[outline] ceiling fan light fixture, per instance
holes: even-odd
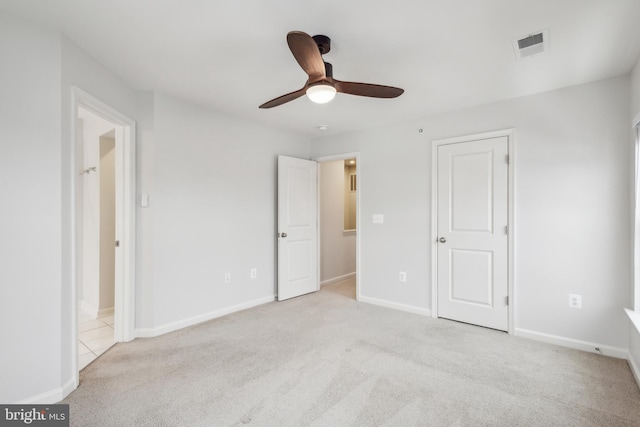
[[[404,91],[403,89],[389,86],[365,83],[340,81],[333,78],[333,68],[331,64],[324,61],[322,55],[330,51],[330,38],[320,35],[312,37],[300,31],[292,31],[287,34],[287,43],[292,54],[302,69],[308,76],[307,83],[300,89],[273,99],[259,106],[262,109],[272,108],[294,100],[306,94],[312,102],[322,104],[330,102],[338,92],[346,94],[376,98],[395,98],[401,95]]]
[[[337,91],[332,85],[325,83],[321,83],[309,87],[306,91],[306,95],[312,102],[320,104],[324,104],[330,102],[335,96]]]

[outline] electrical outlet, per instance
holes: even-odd
[[[253,279],[257,278],[257,270],[256,268],[252,268],[250,271],[250,278]]]
[[[230,283],[231,281],[231,275],[230,273],[226,273],[224,277],[224,282],[226,283]]]
[[[406,272],[401,271],[400,270],[399,277],[400,282],[406,282],[407,280],[407,276]]]
[[[569,294],[569,307],[579,309],[583,308],[582,307],[582,296],[577,294]]]
[[[384,223],[384,215],[382,214],[373,214],[372,217],[372,222],[375,224],[380,224]]]

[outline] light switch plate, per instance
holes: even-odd
[[[384,221],[384,215],[382,214],[373,214],[372,218],[372,222],[375,224],[382,224]]]

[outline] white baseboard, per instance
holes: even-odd
[[[270,295],[262,298],[214,311],[160,326],[155,328],[140,328],[136,329],[136,337],[142,337],[146,338],[159,336],[171,332],[201,323],[210,320],[267,303],[273,302],[275,299],[275,295]]]
[[[352,278],[356,276],[356,272],[352,272],[344,275],[325,280],[320,282],[320,287],[327,285],[339,282],[348,279]]]
[[[622,359],[628,359],[628,350],[626,349],[590,342],[573,339],[539,332],[517,328],[513,331],[515,336],[526,338],[561,346],[604,355]],[[600,354],[595,349],[600,348]]]
[[[638,361],[634,360],[633,356],[629,351],[627,358],[627,360],[633,375],[638,385],[639,388],[640,386],[640,361]]]
[[[397,303],[379,299],[362,296],[360,296],[359,301],[362,302],[384,307],[390,308],[411,313],[430,317],[432,315],[432,311],[429,309],[413,306]]]
[[[66,397],[77,388],[78,384],[77,378],[73,377],[70,379],[63,385],[62,390],[62,398]],[[63,399],[58,399],[61,400]]]
[[[73,377],[71,379],[61,386],[61,387],[26,398],[19,401],[15,402],[15,404],[25,405],[38,404],[53,404],[59,402],[72,392],[75,388],[75,381]]]
[[[103,309],[99,309],[93,306],[85,301],[80,301],[80,309],[85,313],[92,319],[96,319],[100,317],[112,315],[114,314],[114,307],[107,308]]]
[[[108,308],[102,309],[97,312],[97,317],[107,316],[115,314],[114,313],[114,307],[112,307]]]

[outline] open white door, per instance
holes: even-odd
[[[278,155],[278,300],[281,301],[318,290],[317,244],[317,163],[312,161]]]
[[[501,137],[438,145],[437,151],[437,316],[496,329],[508,331],[508,303],[508,137]]]
[[[115,126],[115,154],[116,158],[115,165],[115,211],[116,221],[115,240],[113,244],[115,248],[115,294],[114,299],[116,308],[114,312],[115,326],[115,342],[128,342],[134,338],[132,332],[134,328],[131,323],[133,317],[132,302],[128,295],[127,282],[128,284],[127,272],[132,270],[128,264],[131,255],[126,252],[132,248],[124,242],[131,237],[130,224],[131,218],[127,218],[133,205],[131,202],[132,196],[130,187],[127,185],[126,174],[128,167],[127,163],[132,161],[127,154],[127,137],[124,126]]]

